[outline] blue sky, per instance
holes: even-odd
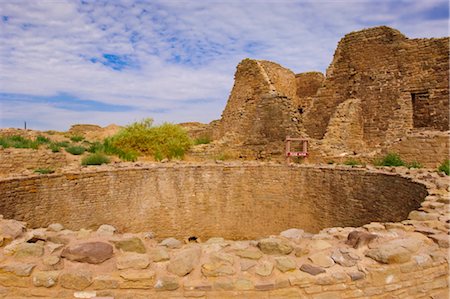
[[[105,126],[112,123],[123,125],[147,117],[155,118],[156,123],[198,121],[207,123],[220,117],[232,87],[236,65],[244,58],[266,59],[279,63],[297,73],[315,70],[325,72],[331,60],[338,41],[347,33],[372,26],[385,25],[398,29],[410,38],[448,36],[448,21],[449,9],[447,0],[398,0],[308,1],[280,0],[276,1],[238,0],[183,1],[179,0],[147,1],[117,0],[113,1],[37,0],[0,0],[0,127],[22,127],[25,120],[32,129],[50,130],[67,130],[71,124],[87,123]]]

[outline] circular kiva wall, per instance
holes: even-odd
[[[427,194],[425,186],[396,175],[351,168],[334,169],[326,167],[290,166],[270,164],[163,165],[150,166],[48,175],[0,180],[0,212],[4,217],[25,221],[32,227],[44,227],[52,223],[58,222],[71,229],[90,228],[95,229],[102,224],[111,224],[121,232],[153,231],[158,238],[171,237],[183,238],[193,236],[204,238],[219,236],[231,239],[252,239],[279,233],[288,228],[297,227],[313,233],[327,227],[360,226],[373,221],[386,222],[396,222],[406,219],[409,212],[418,208]]]

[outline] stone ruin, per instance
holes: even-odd
[[[141,162],[59,169],[53,174],[23,174],[15,164],[25,164],[31,167],[68,163],[63,153],[33,154],[32,150],[0,149],[0,238],[0,298],[305,298],[309,299],[370,298],[448,298],[448,268],[450,183],[448,177],[433,170],[448,154],[448,39],[408,39],[397,31],[384,26],[347,34],[341,41],[326,75],[316,72],[295,74],[273,62],[245,59],[238,66],[233,89],[221,120],[206,125],[195,123],[186,124],[193,136],[211,136],[215,141],[206,147],[206,151],[228,150],[243,158],[274,159],[272,162],[222,162],[184,163],[180,162],[156,163]],[[423,163],[428,169],[333,165],[310,163],[338,157],[370,158],[391,150]],[[283,156],[284,140],[287,135],[310,138],[312,152],[305,165],[277,163],[275,158]],[[75,126],[74,131],[87,130],[96,136],[106,133],[94,126]]]
[[[401,154],[412,156],[418,161],[430,167],[448,157],[449,105],[449,38],[409,39],[397,30],[383,26],[350,33],[341,39],[325,76],[318,72],[312,72],[297,74],[273,62],[245,59],[237,67],[234,86],[221,119],[210,126],[211,133],[221,146],[236,151],[238,156],[256,158],[283,155],[283,139],[288,135],[310,138],[313,145],[313,160],[323,161],[342,156],[374,157],[394,149]],[[425,135],[433,145],[417,148],[414,143]]]

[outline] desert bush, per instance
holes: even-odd
[[[81,164],[84,165],[97,165],[106,164],[110,162],[110,160],[105,154],[99,153],[93,153],[83,158]]]
[[[450,159],[448,159],[444,161],[443,162],[439,167],[438,169],[440,172],[444,172],[446,175],[450,175]]]
[[[39,146],[39,142],[21,136],[15,135],[14,136],[10,136],[0,137],[0,145],[4,148],[12,147],[17,148],[26,148],[37,149]]]
[[[388,153],[388,154],[380,159],[375,161],[374,164],[374,165],[379,166],[406,166],[406,164],[400,157],[397,153]]]
[[[186,151],[191,147],[192,143],[185,130],[181,127],[175,124],[165,123],[159,126],[152,126],[153,121],[150,117],[140,122],[136,122],[124,128],[111,138],[108,141],[110,146],[128,153],[133,153],[153,156],[157,160],[177,158],[183,158]]]
[[[353,166],[359,165],[363,165],[364,164],[359,161],[355,159],[351,158],[348,159],[343,162],[344,165]]]
[[[128,161],[136,161],[138,156],[136,152],[128,150],[122,150],[116,147],[111,144],[111,140],[110,138],[106,138],[103,142],[104,143],[98,142],[96,142],[92,143],[88,149],[88,152],[93,153],[101,153],[109,155],[114,155],[118,156],[121,160]]]
[[[39,169],[35,169],[34,172],[34,173],[45,174],[50,174],[56,172],[52,169],[48,168],[37,168]]]
[[[50,143],[49,142],[48,147],[51,151],[55,153],[55,152],[59,152],[61,151],[61,147],[56,143]]]
[[[75,155],[80,155],[84,153],[86,149],[84,147],[80,146],[70,146],[65,149],[68,153]]]
[[[194,144],[197,145],[203,144],[207,144],[211,143],[212,140],[211,139],[209,136],[201,136],[199,137],[194,140]]]
[[[64,147],[65,148],[69,146],[71,144],[67,141],[63,141],[61,142],[56,142],[55,144],[60,147]]]
[[[421,168],[424,166],[419,162],[414,160],[414,161],[411,162],[406,164],[407,167],[410,168]]]
[[[38,142],[40,144],[49,143],[51,142],[50,139],[40,135],[36,137],[36,142]]]
[[[85,137],[76,135],[72,136],[71,135],[70,140],[74,142],[79,142],[85,139]]]

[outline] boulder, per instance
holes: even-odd
[[[159,247],[150,248],[148,251],[150,257],[153,262],[159,262],[169,260],[170,258],[168,251],[163,247],[157,246]]]
[[[351,267],[356,265],[357,263],[357,259],[354,259],[351,254],[350,254],[346,252],[342,252],[338,249],[337,249],[332,252],[331,257],[335,263],[336,263],[344,267]]]
[[[44,247],[43,242],[38,242],[36,243],[22,243],[18,244],[14,251],[14,256],[18,258],[37,257],[41,257],[44,253]]]
[[[199,259],[201,255],[201,250],[198,246],[193,248],[189,248],[182,251],[177,254],[169,263],[167,267],[168,271],[179,276],[184,276],[188,274],[193,270]]]
[[[136,237],[132,237],[127,239],[115,241],[111,241],[115,246],[118,249],[123,251],[141,253],[146,253],[146,249],[145,246],[140,238]]]
[[[83,262],[93,264],[98,264],[103,262],[113,256],[113,248],[110,244],[103,242],[96,241],[94,242],[86,242],[78,244],[65,248],[62,252],[61,256],[72,261]]]
[[[0,265],[0,273],[8,272],[12,273],[17,276],[25,277],[30,276],[31,272],[32,272],[36,265],[37,264],[30,263],[12,262]]]
[[[181,248],[183,244],[182,242],[176,239],[171,237],[171,238],[164,239],[159,245],[168,247],[169,248],[174,249]]]
[[[292,252],[293,248],[290,244],[290,243],[282,239],[276,238],[265,238],[267,239],[263,239],[258,242],[258,246],[263,253],[273,255],[286,255]]]
[[[61,274],[59,278],[60,284],[63,288],[77,290],[82,290],[86,288],[91,285],[92,281],[92,273],[89,271],[75,271],[73,272],[68,272]]]
[[[172,291],[178,289],[180,285],[179,284],[179,280],[177,277],[167,276],[162,276],[156,280],[154,287],[156,290],[165,291]]]
[[[423,244],[423,240],[412,238],[407,238],[403,239],[397,239],[385,242],[376,248],[371,249],[367,251],[365,255],[381,263],[388,264],[399,263],[403,263],[408,262],[411,258],[412,254],[418,251]]]
[[[100,236],[110,237],[113,236],[116,231],[116,228],[113,226],[105,224],[103,224],[97,229],[96,234]]]
[[[326,270],[320,267],[315,266],[308,264],[303,264],[300,268],[301,271],[305,272],[314,276],[319,274],[327,272],[326,271]]]
[[[355,231],[357,230],[350,232],[347,238],[346,244],[356,249],[361,247],[366,246],[373,240],[378,237],[377,236],[377,235],[361,231]]]
[[[150,263],[149,257],[145,254],[141,254],[133,252],[127,252],[117,257],[117,261],[116,265],[119,270],[128,269],[144,269],[148,267]]]
[[[6,237],[10,237],[11,239],[15,239],[20,236],[22,235],[22,234],[25,230],[25,223],[11,219],[1,219],[0,222],[0,235]]]
[[[272,263],[268,261],[263,261],[263,262],[255,267],[255,273],[261,276],[265,277],[271,275],[273,271],[274,266],[273,263]]]
[[[255,266],[258,263],[255,260],[243,258],[243,259],[240,260],[240,263],[241,271],[246,271]]]
[[[280,236],[290,239],[297,240],[301,239],[304,233],[304,230],[295,228],[291,228],[291,229],[286,230],[280,233]]]
[[[335,263],[328,253],[319,252],[310,256],[309,255],[309,260],[314,264],[321,267],[326,268],[332,267]]]
[[[57,283],[59,275],[59,271],[40,271],[33,274],[32,280],[34,286],[39,287],[44,287],[48,288],[53,286]]]
[[[209,277],[213,277],[226,276],[233,275],[235,272],[233,266],[226,262],[214,262],[210,263],[207,263],[203,264],[201,270],[204,276]]]
[[[236,255],[242,258],[257,260],[261,258],[263,255],[261,251],[256,248],[246,248],[248,249],[244,249],[236,250],[235,253]]]
[[[282,272],[292,271],[296,269],[297,268],[297,264],[295,260],[293,258],[287,257],[277,257],[276,259],[275,257],[276,264],[276,268]]]
[[[63,230],[64,228],[64,226],[62,224],[58,223],[53,223],[51,224],[47,227],[48,232],[49,231],[55,232],[59,232]]]

